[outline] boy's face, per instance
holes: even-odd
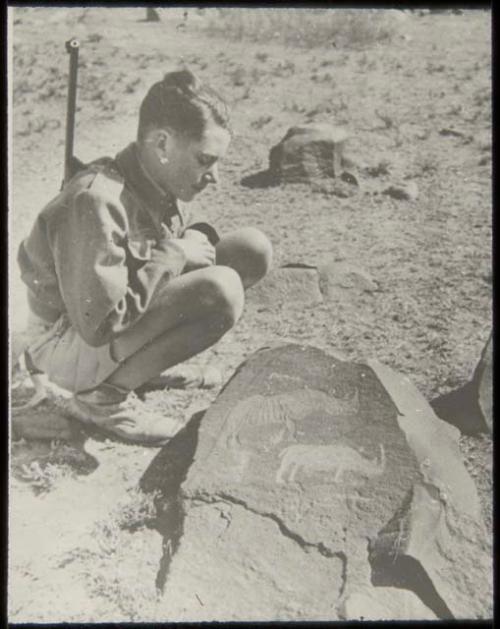
[[[206,127],[201,140],[195,140],[173,133],[169,133],[165,151],[168,161],[163,167],[161,174],[163,179],[162,183],[170,190],[175,197],[185,202],[190,201],[210,183],[218,183],[218,161],[226,154],[231,138],[229,132],[210,120]]]

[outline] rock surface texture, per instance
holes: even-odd
[[[409,380],[379,363],[356,364],[344,362],[310,346],[289,345],[258,351],[242,365],[204,416],[175,438],[188,464],[177,479],[177,493],[170,486],[164,528],[163,614],[177,620],[289,620],[487,618],[492,615],[491,567],[476,489],[459,456],[458,430],[439,420]],[[154,477],[164,478],[176,447],[174,439],[152,464],[144,480],[154,487]]]

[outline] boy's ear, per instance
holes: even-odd
[[[165,152],[172,140],[172,133],[170,129],[166,128],[162,128],[157,130],[157,144],[158,148]]]
[[[168,142],[168,133],[163,129],[157,129],[156,132],[156,136],[155,140],[156,147],[161,150],[159,151],[165,152],[167,148]]]

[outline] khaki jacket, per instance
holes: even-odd
[[[136,143],[132,143],[114,158],[103,158],[90,164],[72,178],[58,195],[41,211],[28,237],[21,243],[18,254],[21,276],[28,288],[29,305],[34,313],[48,322],[54,322],[65,313],[77,331],[88,344],[95,347],[106,344],[116,335],[135,323],[147,309],[155,293],[161,285],[182,273],[186,262],[184,252],[171,238],[180,238],[191,222],[186,210],[181,210],[175,200],[160,189],[148,176],[138,159]]]

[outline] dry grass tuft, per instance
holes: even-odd
[[[255,42],[270,42],[279,43],[289,46],[306,48],[323,47],[350,48],[363,48],[378,42],[391,40],[396,32],[397,24],[392,15],[382,10],[322,9],[294,9],[264,8],[252,9],[230,8],[220,8],[212,12],[212,16],[202,28],[206,35]]]
[[[50,463],[46,463],[41,465],[39,461],[35,460],[21,466],[21,471],[19,475],[21,479],[29,483],[36,495],[51,491],[60,480],[72,474],[72,470],[65,466],[57,465]]]

